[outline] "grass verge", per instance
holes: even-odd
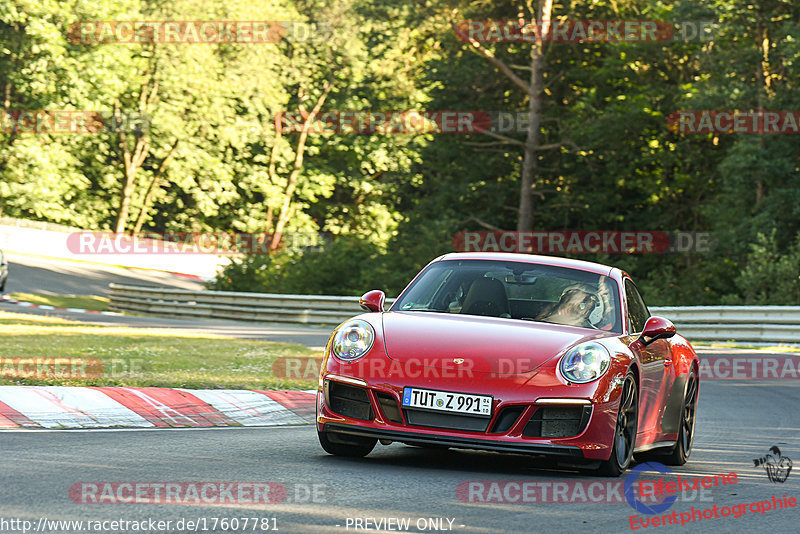
[[[25,293],[11,293],[10,296],[15,299],[41,305],[48,305],[56,307],[73,308],[79,308],[88,310],[103,311],[108,311],[109,298],[90,295],[49,295]]]
[[[190,332],[172,329],[151,329],[86,325],[57,318],[0,312],[0,328],[4,335],[0,350],[0,385],[135,386],[156,386],[161,387],[255,389],[310,389],[316,386],[316,380],[291,380],[273,376],[272,364],[279,357],[319,357],[320,353],[302,345],[230,338],[201,332]],[[72,358],[85,361],[95,359],[103,363],[96,373],[73,373],[64,370],[56,377],[53,367],[39,365],[33,374],[31,365],[21,366],[20,358]]]

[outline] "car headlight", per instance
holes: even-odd
[[[332,344],[332,352],[338,358],[347,361],[353,361],[365,355],[371,348],[374,342],[375,334],[373,327],[367,322],[362,320],[353,320],[341,326],[334,336]]]
[[[562,375],[567,381],[575,383],[587,383],[595,380],[599,378],[606,372],[610,365],[610,355],[607,349],[601,344],[594,342],[589,342],[574,347],[565,353],[560,360],[560,370]]]

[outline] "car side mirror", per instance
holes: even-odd
[[[384,312],[384,307],[385,295],[383,291],[379,290],[373,290],[366,293],[360,297],[359,304],[363,310],[371,312]]]
[[[652,316],[647,321],[639,339],[642,344],[646,346],[659,339],[666,339],[670,338],[676,334],[676,328],[672,322],[665,318],[656,316]]]

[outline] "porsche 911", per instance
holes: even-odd
[[[481,253],[452,253],[429,262],[386,311],[384,293],[374,289],[359,299],[365,312],[337,326],[327,344],[319,378],[316,425],[322,449],[333,455],[362,457],[378,444],[397,442],[421,447],[460,448],[549,456],[561,462],[594,468],[605,476],[618,476],[628,468],[636,454],[658,455],[664,464],[683,465],[691,453],[699,388],[698,357],[690,344],[667,318],[652,316],[630,275],[617,268],[573,259],[517,254]]]

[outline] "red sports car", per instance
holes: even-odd
[[[377,445],[397,442],[426,447],[450,447],[556,456],[571,464],[584,464],[610,476],[619,476],[630,465],[634,453],[649,451],[661,454],[665,463],[683,465],[691,453],[699,387],[697,354],[669,320],[651,315],[632,279],[620,269],[578,260],[518,254],[457,253],[440,256],[425,267],[385,312],[383,291],[370,291],[360,301],[367,312],[337,326],[328,342],[319,382],[317,405],[317,431],[322,448],[333,455],[365,456]]]

